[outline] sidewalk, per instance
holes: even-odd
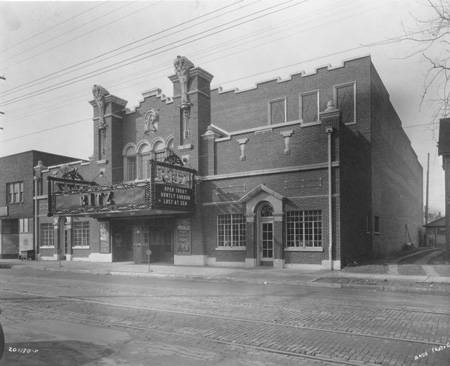
[[[440,294],[450,294],[450,266],[444,265],[399,265],[395,264],[383,265],[370,265],[354,267],[348,267],[341,271],[319,270],[321,271],[263,268],[243,268],[165,265],[161,264],[151,264],[149,273],[148,265],[129,262],[101,263],[83,262],[30,261],[9,260],[0,260],[0,268],[13,268],[13,270],[23,270],[29,268],[41,270],[96,274],[103,275],[144,277],[155,278],[190,279],[214,281],[231,281],[270,285],[280,284],[338,288],[363,288],[381,291],[395,291]]]

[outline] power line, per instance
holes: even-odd
[[[32,132],[25,134],[13,137],[8,139],[0,140],[0,143],[8,142],[27,137],[39,134],[53,130],[58,129],[65,127],[83,122],[92,121],[92,117],[88,117],[90,118],[86,118],[74,121],[68,122],[67,123]],[[399,127],[404,130],[404,129],[415,128],[425,126],[430,127],[430,123],[417,123],[419,124],[415,124],[403,126],[404,125],[398,126],[394,126],[390,128],[383,128],[383,131],[392,130],[398,129]]]
[[[133,15],[134,14],[154,5],[153,3],[148,3],[147,5],[140,8],[134,10],[129,13],[116,18],[111,21],[96,27],[78,35],[62,42],[51,47],[41,51],[26,58],[19,61],[15,62],[15,66],[23,63],[45,53],[65,45],[69,42],[75,41],[76,40],[82,38],[87,35],[92,35],[92,32],[97,31],[108,26],[112,24],[116,24],[120,21],[124,19]],[[123,6],[126,7],[126,5]]]
[[[128,3],[124,5],[115,8],[110,11],[100,15],[74,28],[62,33],[60,33],[53,37],[40,43],[34,44],[34,46],[28,49],[8,57],[8,59],[14,58],[21,55],[26,53],[34,49],[39,48],[49,42],[60,38],[81,28],[86,25],[91,23],[101,18],[103,18],[128,6]],[[42,52],[33,55],[26,59],[27,60],[41,54]],[[24,61],[24,60],[20,60],[22,61],[14,62],[14,64],[18,64]],[[46,50],[42,51],[46,53]]]
[[[88,59],[69,66],[36,79],[22,84],[8,90],[0,94],[2,96],[9,94],[13,92],[17,92],[17,89],[22,89],[43,80],[53,79],[71,72],[63,72],[85,64],[91,61],[102,57],[108,55],[121,49],[126,48],[132,45],[170,30],[174,29],[198,19],[219,11],[243,1],[244,0],[239,0],[239,1],[196,17],[190,19],[171,27],[162,30],[132,42],[127,43],[117,48]],[[199,23],[195,24],[196,26],[226,14],[243,8],[258,2],[260,1],[255,1],[255,2],[239,7],[239,8],[228,11]],[[121,54],[128,52],[132,50],[143,46],[143,44],[121,52],[120,53],[109,57],[116,57]],[[155,40],[160,40],[176,33],[175,32]],[[178,31],[190,29],[192,26],[188,28],[184,28]],[[304,24],[304,20],[303,22],[300,24]]]
[[[243,1],[244,0],[239,0],[233,3],[198,16],[192,18],[188,20],[162,30],[151,34],[139,39],[125,44],[121,46],[111,50],[102,53],[98,55],[79,62],[63,68],[59,70],[25,83],[19,85],[15,87],[5,91],[0,94],[1,96],[6,95],[18,89],[22,89],[36,83],[50,78],[59,74],[63,72],[88,63],[94,60],[101,58],[110,54],[128,47],[135,44],[154,37],[161,34],[166,32],[177,28],[183,25],[188,24],[194,21],[223,10],[229,7],[231,7]],[[257,2],[257,1],[248,4],[244,6],[248,6]],[[231,11],[234,11],[238,10],[244,7],[240,7]],[[226,12],[218,16],[223,16],[229,12]],[[217,17],[213,17],[213,18],[206,20],[209,21]],[[119,56],[122,52],[117,55],[112,56],[114,57]],[[128,52],[134,48],[124,51]],[[156,40],[163,39],[160,38]],[[171,33],[170,35],[175,34]]]
[[[21,41],[17,42],[12,46],[8,48],[6,48],[0,51],[0,53],[4,53],[9,51],[10,50],[15,48],[23,43],[28,41],[61,25],[73,20],[86,13],[90,12],[95,9],[108,3],[106,2],[108,1],[104,1],[79,13],[75,14],[63,21],[55,24],[41,31],[34,34],[29,37],[24,39]]]
[[[170,43],[152,50],[145,52],[98,69],[58,83],[6,101],[2,105],[8,105],[14,103],[33,97],[44,94],[57,89],[88,79],[93,76],[95,76],[118,69],[168,51],[178,47],[183,46],[225,31],[264,17],[289,8],[299,5],[309,0],[305,0],[270,12],[239,23],[232,25],[220,30],[215,31],[205,35],[204,33],[211,30],[214,30],[217,26]],[[220,25],[220,27],[232,23],[236,21],[279,6],[278,4],[230,21]],[[281,4],[282,5],[293,1],[294,0],[289,0]],[[171,45],[173,46],[167,49],[163,50],[162,49]],[[199,37],[189,40],[192,37],[199,35]],[[185,41],[185,42],[178,45],[175,43]],[[158,53],[154,51],[160,50]]]
[[[241,45],[247,43],[251,40],[251,36],[257,36],[256,39],[263,38],[267,38],[267,35],[261,38],[261,34],[268,33],[269,37],[278,34],[284,28],[297,30],[295,32],[286,36],[280,37],[254,45],[250,48],[253,50],[257,47],[268,45],[266,44],[295,35],[300,31],[310,30],[322,26],[322,23],[314,22],[314,26],[304,27],[305,22],[288,26],[291,19],[287,19],[281,22],[283,25],[276,28],[269,28],[264,31],[260,31],[252,32],[244,36],[237,37],[215,45],[215,48],[208,47],[202,50],[198,50],[194,55],[197,54],[201,55],[199,60],[203,60],[205,55],[208,56],[222,51],[220,46],[224,46],[227,51],[234,48],[237,48]],[[148,76],[158,74],[162,71],[168,70],[167,63],[163,63],[162,65],[157,66],[155,71],[155,66],[149,69],[153,71],[149,74],[145,73],[145,70],[139,71],[137,78],[126,79],[124,83],[123,79],[118,83],[109,84],[110,87],[119,85],[120,86],[126,85],[130,81],[138,79],[142,82],[142,73]],[[203,64],[207,64],[219,59],[232,56],[236,54],[248,51],[248,47],[247,49],[240,50],[217,57],[210,60],[200,62]],[[331,18],[332,22],[354,16],[361,13],[374,10],[376,8],[371,8],[355,13],[354,12],[344,17],[338,17],[335,19]],[[14,118],[25,118],[36,113],[34,110],[33,113],[22,115]],[[51,109],[52,111],[58,109],[64,108],[64,105],[61,107],[61,103],[57,103],[60,107]],[[74,103],[73,94],[70,94],[70,103]],[[323,22],[329,24],[331,20],[326,20]],[[314,19],[310,18],[309,23],[313,23]],[[47,107],[43,109],[44,112],[49,111]],[[85,92],[76,95],[84,96]],[[85,97],[76,100],[84,101]],[[227,46],[230,42],[233,46]],[[300,29],[296,29],[299,25],[300,25]],[[136,83],[130,84],[135,86]],[[322,15],[320,19],[324,19]]]
[[[27,137],[39,134],[53,130],[58,129],[65,127],[83,122],[90,121],[92,121],[92,117],[82,119],[55,126],[40,130],[21,135],[10,138],[9,139],[1,140],[0,143],[8,142]]]

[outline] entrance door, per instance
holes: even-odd
[[[273,261],[273,222],[268,222],[262,221],[261,224],[261,260],[262,262]]]
[[[258,213],[258,259],[261,264],[266,264],[271,265],[273,262],[274,250],[273,225],[273,208],[271,204],[267,202],[262,202],[259,206],[257,213]]]
[[[133,225],[132,236],[133,234],[133,256],[134,262],[138,264],[147,262],[147,257],[146,252],[149,248],[150,242],[150,233],[148,225]]]

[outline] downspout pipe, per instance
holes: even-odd
[[[33,177],[34,185],[34,211],[33,220],[34,242],[34,247],[35,259],[36,261],[39,257],[39,253],[38,252],[39,248],[38,241],[38,196],[39,194],[38,189],[39,185],[38,182],[39,178],[36,176]]]
[[[326,131],[328,139],[328,218],[329,246],[328,250],[329,254],[329,266],[330,270],[333,270],[333,224],[332,201],[332,138],[333,128],[327,126]]]

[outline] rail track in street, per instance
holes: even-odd
[[[15,294],[17,298],[2,297],[4,302],[25,313],[36,313],[36,302],[42,307],[38,312],[43,316],[54,319],[92,324],[104,327],[113,327],[146,333],[155,332],[210,341],[236,347],[241,347],[333,364],[356,365],[385,364],[381,356],[388,345],[399,352],[398,358],[394,356],[395,361],[405,365],[412,363],[414,355],[436,347],[447,347],[448,342],[413,339],[332,329],[302,326],[280,321],[259,320],[233,316],[228,316],[154,307],[115,303],[79,296],[51,296],[36,292],[12,290],[1,290],[5,294]],[[110,308],[102,314],[94,317],[88,315],[106,307]],[[448,318],[447,313],[436,312],[431,314]],[[127,311],[132,315],[126,315]]]

